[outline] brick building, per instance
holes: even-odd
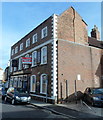
[[[56,15],[54,14],[47,19],[20,40],[11,47],[11,69],[10,86],[19,87],[20,87],[24,88],[30,92],[31,96],[35,98],[36,99],[44,100],[48,100],[48,102],[58,102],[66,98],[71,95],[75,92],[75,85],[73,81],[77,80],[77,87],[77,91],[79,91],[84,92],[85,88],[89,86],[95,87],[101,85],[102,76],[101,65],[101,60],[102,44],[101,47],[93,46],[93,43],[89,41],[94,38],[97,42],[97,36],[95,37],[93,33],[91,35],[93,36],[88,38],[87,29],[87,24],[75,10],[73,7],[71,7],[60,15]],[[78,78],[78,76],[80,80],[76,79]]]

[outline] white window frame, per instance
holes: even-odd
[[[10,64],[10,72],[13,72],[12,61],[11,59]]]
[[[36,92],[36,75],[32,75],[31,77],[30,86],[30,92],[35,92]],[[32,88],[33,81],[32,81],[34,76],[35,80],[34,78],[35,82],[35,90],[33,91]]]
[[[13,87],[13,78],[11,78],[10,81],[10,87]]]
[[[20,51],[23,50],[23,43],[21,43],[20,46]]]
[[[19,70],[23,69],[22,68],[22,58],[20,56],[19,61],[18,71]]]
[[[32,67],[37,66],[37,51],[34,51],[32,54]],[[34,61],[35,59],[35,63]]]
[[[29,65],[28,64],[24,64],[24,69],[30,68],[29,67]],[[30,55],[28,54],[26,55],[24,56],[26,57],[30,57]]]
[[[46,36],[47,38],[48,32],[47,26],[45,27],[41,30],[41,39],[45,38]],[[45,32],[46,32],[46,33],[45,34]]]
[[[22,88],[22,77],[19,77],[18,80],[18,88]]]
[[[47,64],[47,46],[45,46],[41,48],[41,64]],[[46,57],[46,61],[44,63],[44,57]],[[46,56],[44,50],[44,48],[46,51]]]
[[[15,54],[18,53],[18,46],[16,46],[15,49]]]
[[[14,71],[17,71],[17,67],[14,67]]]
[[[32,40],[32,44],[36,43],[38,38],[37,37],[37,33],[33,35]]]
[[[47,94],[47,83],[48,81],[47,74],[41,74],[40,79],[40,93],[42,94],[46,94]],[[43,85],[43,76],[46,76],[47,79],[46,84],[46,91],[45,89],[46,92],[44,93],[43,90],[42,83]]]
[[[13,87],[17,87],[17,83],[18,79],[17,77],[14,77]]]
[[[29,37],[26,41],[26,47],[29,47],[30,45],[30,39]]]
[[[11,54],[13,57],[14,53],[14,49],[13,48]]]

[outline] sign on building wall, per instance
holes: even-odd
[[[22,57],[22,64],[32,64],[32,58],[30,57]]]

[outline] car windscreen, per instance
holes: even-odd
[[[103,88],[99,88],[101,89],[93,89],[92,93],[95,94],[103,94]]]
[[[20,94],[24,93],[27,93],[25,90],[21,89],[16,89],[15,92],[19,94],[22,93]]]

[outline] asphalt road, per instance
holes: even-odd
[[[24,104],[12,105],[11,104],[7,102],[5,104],[5,102],[0,100],[1,101],[0,103],[2,115],[2,120],[13,120],[11,119],[15,120],[13,119],[19,120],[17,119],[21,120],[20,119],[24,120],[23,119],[27,120],[25,119],[32,120],[30,119],[35,120],[33,119],[37,120],[40,119],[44,120],[48,119],[55,120],[61,120],[59,119],[68,120],[72,120],[70,117],[70,119],[63,116],[54,114],[51,112],[44,109],[41,109],[28,104]]]

